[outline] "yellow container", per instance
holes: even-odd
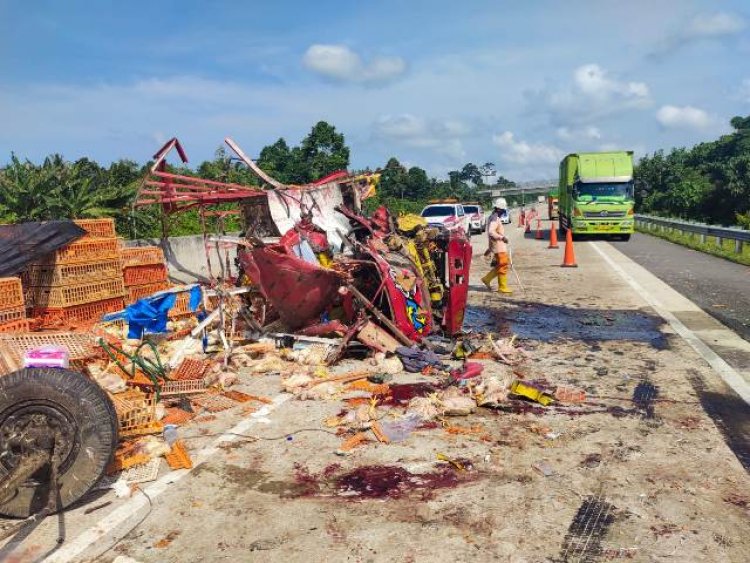
[[[512,394],[524,397],[536,402],[544,406],[547,406],[554,402],[554,398],[533,386],[527,384],[519,380],[515,380],[511,385],[510,390]]]

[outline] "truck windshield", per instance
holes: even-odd
[[[424,209],[421,214],[422,217],[451,216],[455,215],[455,206],[432,206]]]
[[[466,205],[464,205],[464,209],[467,214],[472,214],[479,213],[479,209],[478,206]]]
[[[619,183],[577,183],[575,189],[575,198],[579,201],[594,201],[604,199],[629,200],[633,198],[633,182],[621,182]]]

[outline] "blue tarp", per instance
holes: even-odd
[[[154,295],[141,299],[130,305],[123,311],[105,316],[103,320],[110,321],[121,319],[128,321],[128,339],[140,339],[145,333],[167,333],[168,312],[174,305],[177,297],[176,293],[166,292],[160,292]],[[190,297],[189,302],[190,311],[195,311],[200,304],[202,296],[200,287],[196,285],[189,290]]]

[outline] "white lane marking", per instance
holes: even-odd
[[[136,514],[149,504],[145,496],[137,493],[134,497],[110,513],[94,526],[83,532],[73,540],[64,544],[61,548],[44,561],[51,563],[61,563],[73,561],[92,545],[105,539],[110,532]],[[264,406],[260,409],[238,423],[228,431],[217,438],[213,443],[199,451],[193,468],[220,452],[219,445],[234,441],[241,438],[233,434],[244,434],[255,422],[267,420],[268,415],[292,396],[288,394],[281,394],[274,398],[273,402]],[[166,490],[167,486],[177,482],[190,473],[193,469],[184,469],[170,472],[145,489],[152,501]]]
[[[646,291],[643,286],[624,270],[603,251],[595,241],[589,243],[603,259],[668,323],[720,376],[746,403],[750,404],[750,386],[741,375],[707,345],[691,330],[686,326],[655,297]],[[698,309],[700,308],[688,300],[692,304]]]

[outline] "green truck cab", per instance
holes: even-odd
[[[622,151],[620,152],[576,153],[568,155],[561,161],[558,200],[561,229],[571,228],[573,235],[591,234],[616,236],[628,241],[634,229],[633,151]]]

